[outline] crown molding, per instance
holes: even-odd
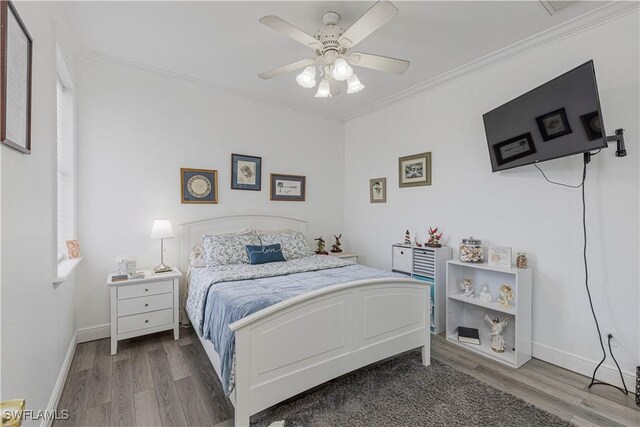
[[[276,101],[269,98],[234,89],[206,80],[142,64],[132,61],[86,49],[82,52],[78,62],[131,73],[141,76],[164,80],[174,84],[219,95],[232,97],[256,104],[268,106],[302,114],[340,122],[344,122],[344,117],[339,114],[318,113],[290,103]]]
[[[344,118],[345,122],[428,91],[493,67],[514,58],[570,37],[587,30],[630,14],[638,10],[640,3],[636,1],[612,1],[612,2],[551,28],[465,64],[375,102],[346,114]]]

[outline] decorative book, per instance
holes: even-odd
[[[479,332],[477,328],[458,327],[458,340],[462,342],[473,344],[480,345]]]
[[[128,280],[128,275],[126,274],[122,274],[120,275],[114,275],[111,277],[111,281],[113,282],[124,281]]]

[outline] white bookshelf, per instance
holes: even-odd
[[[531,269],[504,268],[482,264],[465,263],[457,260],[448,260],[446,267],[446,339],[453,344],[482,355],[514,368],[518,368],[531,359],[531,306],[532,274]],[[490,327],[484,319],[486,313],[492,318],[496,317],[509,319],[503,334],[505,341],[505,351],[501,353],[494,352],[491,348]],[[478,329],[481,345],[470,344],[458,341],[457,334],[458,325]],[[507,308],[497,302],[502,284],[508,284],[513,288],[514,298],[512,302],[513,307]],[[471,279],[475,287],[475,298],[468,298],[463,295],[459,286],[464,278]],[[487,286],[493,297],[494,302],[484,303],[478,299],[483,286]]]

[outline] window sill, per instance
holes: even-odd
[[[53,284],[58,284],[62,283],[67,280],[72,273],[84,258],[70,259],[66,258],[58,262],[57,269],[57,276],[53,280]]]

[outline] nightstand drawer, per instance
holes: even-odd
[[[174,293],[166,293],[164,294],[154,295],[143,297],[126,299],[126,300],[118,300],[118,310],[117,315],[119,317],[159,310],[173,307]]]
[[[120,300],[158,294],[173,292],[173,280],[166,280],[168,281],[155,282],[124,286],[119,286],[117,290],[117,298]]]
[[[413,255],[411,247],[393,246],[392,261],[392,270],[411,274],[412,270]]]
[[[172,324],[174,319],[173,316],[173,309],[166,309],[163,310],[140,314],[123,317],[118,318],[118,334],[122,334],[134,331],[141,330],[158,326]]]

